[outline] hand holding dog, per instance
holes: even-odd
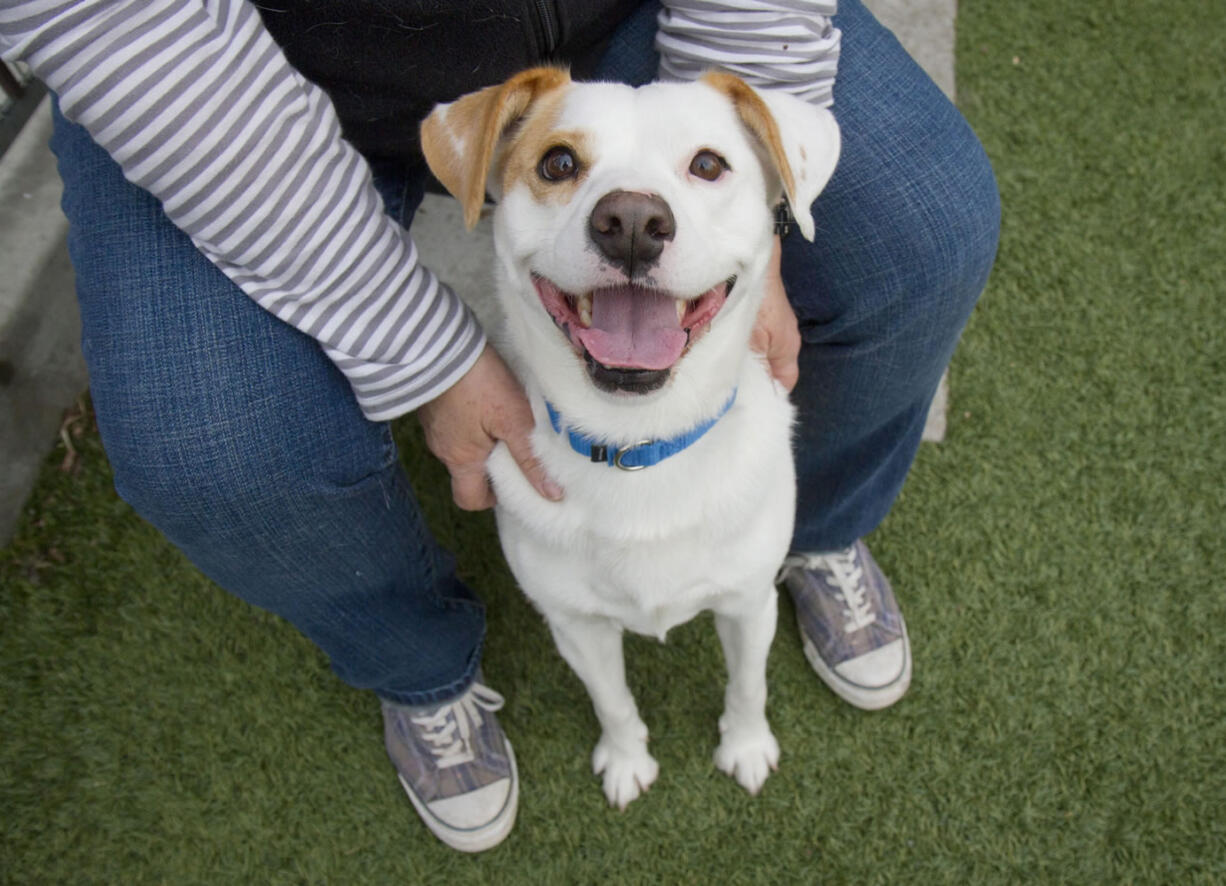
[[[479,358],[459,381],[438,397],[417,409],[429,449],[447,468],[451,475],[453,498],[462,510],[482,510],[492,507],[496,500],[486,472],[486,458],[499,441],[505,442],[513,458],[533,486],[545,498],[555,501],[562,499],[562,489],[548,477],[533,451],[529,437],[534,425],[533,414],[523,390],[497,353],[488,344]]]
[[[750,343],[753,350],[764,355],[769,365],[771,374],[787,391],[792,391],[799,378],[798,357],[801,345],[801,339],[796,318],[785,293],[780,273],[781,242],[776,236],[772,256],[764,281],[765,295],[751,337]]]

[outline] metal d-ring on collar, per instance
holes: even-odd
[[[566,429],[569,444],[574,451],[589,458],[593,463],[602,463],[628,472],[642,470],[684,450],[703,436],[721,418],[730,410],[735,401],[737,392],[735,388],[726,402],[717,414],[708,420],[681,434],[665,440],[641,440],[621,446],[613,446],[569,428]],[[546,400],[546,409],[555,432],[562,432],[563,426],[560,413]]]
[[[649,439],[644,439],[628,446],[619,448],[613,456],[613,466],[625,471],[637,471],[646,468],[648,464],[626,465],[623,460],[626,455],[640,447],[646,447],[651,445],[653,441]]]

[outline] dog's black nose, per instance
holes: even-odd
[[[628,276],[633,277],[655,261],[661,253],[666,242],[672,240],[675,234],[675,220],[668,203],[656,195],[617,190],[609,193],[598,201],[589,218],[589,237],[608,259],[625,269]]]

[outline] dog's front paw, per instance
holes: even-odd
[[[627,746],[619,743],[604,735],[595,747],[592,757],[593,770],[596,775],[603,775],[603,789],[609,804],[621,810],[649,788],[658,775],[658,763],[646,749],[646,742],[633,741]]]
[[[768,726],[755,729],[738,729],[725,731],[714,755],[714,762],[719,769],[732,777],[751,794],[757,795],[771,771],[777,768],[780,752],[778,744]]]

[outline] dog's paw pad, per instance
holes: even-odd
[[[594,750],[592,760],[594,773],[603,776],[603,789],[609,804],[623,811],[634,799],[649,788],[658,775],[658,762],[647,752],[645,744],[630,751],[602,738]]]
[[[767,729],[760,732],[742,734],[726,733],[715,752],[714,759],[717,768],[731,776],[743,787],[752,794],[757,794],[772,771],[777,768],[780,752],[778,744],[772,733]]]

